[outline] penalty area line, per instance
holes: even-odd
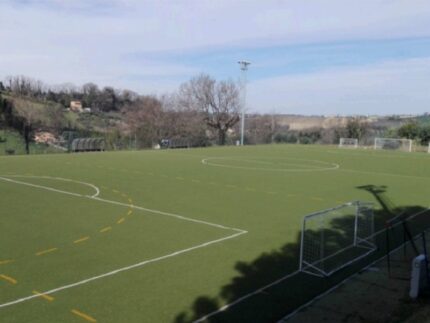
[[[10,306],[25,302],[41,296],[39,294],[49,295],[68,289],[72,288],[89,283],[93,281],[101,279],[121,273],[127,271],[160,261],[170,258],[212,245],[218,243],[231,239],[235,238],[248,232],[246,231],[241,231],[225,237],[210,241],[188,248],[176,251],[166,255],[142,261],[141,262],[124,267],[96,276],[91,277],[77,282],[66,285],[46,291],[40,293],[36,295],[35,294],[8,302],[0,304],[0,308],[4,308]]]
[[[248,231],[231,227],[230,227],[210,222],[187,217],[181,215],[143,207],[132,204],[123,203],[116,201],[101,198],[95,195],[84,195],[76,193],[61,190],[46,186],[41,185],[33,184],[4,177],[0,176],[0,180],[2,180],[11,183],[42,189],[62,194],[64,194],[76,197],[89,199],[111,204],[116,205],[123,206],[131,209],[135,209],[148,212],[150,213],[162,215],[190,222],[198,223],[226,230],[237,231],[235,232],[244,233]]]

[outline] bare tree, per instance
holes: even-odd
[[[142,96],[130,105],[123,108],[123,112],[127,123],[129,127],[130,132],[135,134],[139,141],[141,147],[150,147],[155,143],[159,141],[163,135],[165,127],[163,127],[164,113],[161,103],[157,98],[150,96]]]
[[[210,127],[216,130],[218,134],[218,142],[221,146],[225,144],[227,131],[235,125],[239,120],[239,112],[240,108],[239,91],[238,87],[233,81],[222,81],[218,82],[208,75],[203,74],[193,78],[180,86],[179,94],[180,100],[180,105],[189,109],[203,113],[205,123]]]
[[[46,86],[44,85],[42,81],[21,75],[17,76],[10,76],[6,77],[6,81],[8,85],[10,91],[17,95],[22,96],[37,97],[41,97],[46,90]]]
[[[25,143],[25,149],[27,154],[31,153],[30,152],[29,145],[33,135],[34,130],[36,126],[40,121],[40,112],[37,104],[27,99],[23,99],[19,98],[13,100],[13,104],[17,121],[22,125],[22,129],[19,129],[24,139]]]

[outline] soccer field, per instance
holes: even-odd
[[[275,321],[349,274],[352,269],[344,269],[328,280],[296,272],[298,268],[299,237],[303,216],[353,200],[374,202],[377,217],[376,230],[383,228],[382,220],[398,214],[409,215],[424,211],[429,207],[430,177],[430,154],[363,150],[343,150],[326,146],[269,145],[263,146],[151,151],[93,153],[0,157],[0,322],[186,322],[196,320],[210,313],[207,321],[238,322],[266,322]],[[217,312],[224,304],[235,303],[223,312]]]

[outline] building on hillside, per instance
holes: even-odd
[[[70,102],[70,110],[74,112],[79,112],[79,113],[83,111],[83,109],[82,102],[77,100],[74,100]]]

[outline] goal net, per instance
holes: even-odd
[[[300,263],[300,271],[322,277],[326,277],[375,251],[376,246],[373,240],[374,230],[374,223],[373,204],[355,201],[305,216],[303,220],[301,236]]]
[[[339,144],[339,148],[357,148],[358,146],[358,139],[354,138],[340,138]]]
[[[398,150],[410,152],[412,151],[412,140],[410,139],[385,138],[375,138],[374,146],[374,150],[375,149]]]

